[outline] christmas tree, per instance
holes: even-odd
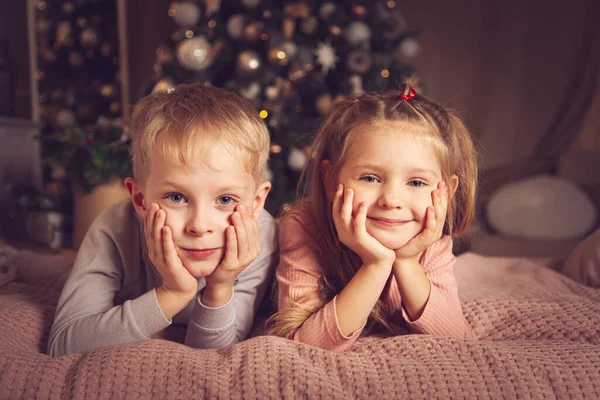
[[[253,103],[270,130],[272,144],[267,177],[274,185],[266,208],[276,213],[282,205],[294,199],[299,175],[309,153],[310,145],[321,119],[338,99],[357,95],[365,91],[393,90],[409,78],[414,86],[420,85],[409,60],[418,53],[417,31],[409,29],[398,4],[395,0],[349,1],[204,0],[172,2],[167,14],[176,20],[179,29],[159,44],[156,51],[155,78],[141,90],[140,96],[159,90],[169,90],[179,83],[202,82],[236,91]]]

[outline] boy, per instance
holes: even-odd
[[[140,100],[134,109],[131,128],[134,177],[125,180],[131,199],[107,208],[96,220],[86,235],[59,300],[48,344],[48,353],[52,356],[87,352],[98,347],[136,342],[152,338],[171,324],[188,325],[184,344],[198,348],[215,348],[229,346],[246,338],[267,285],[276,248],[276,223],[263,207],[271,185],[261,180],[269,153],[269,134],[264,123],[249,102],[231,92],[198,84],[180,85],[171,93],[155,93]]]

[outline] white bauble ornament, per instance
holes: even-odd
[[[304,166],[307,160],[307,154],[301,150],[296,148],[292,148],[288,157],[288,165],[292,170],[297,171],[301,171]]]
[[[345,33],[345,37],[352,45],[357,46],[369,42],[371,35],[371,31],[368,25],[363,22],[357,21],[352,23],[346,28]]]
[[[493,193],[487,207],[487,219],[491,226],[500,233],[508,236],[532,239],[554,240],[571,239],[581,237],[590,231],[596,221],[597,211],[594,205],[587,195],[574,183],[563,178],[541,175],[503,186]]]
[[[197,36],[186,40],[185,40],[180,43],[177,49],[177,58],[179,62],[183,67],[191,70],[198,71],[208,68],[213,63],[213,56],[211,53],[211,44],[202,36]]]
[[[188,1],[182,1],[175,4],[175,12],[173,16],[174,20],[180,27],[185,28],[191,28],[195,26],[201,17],[201,11],[198,5],[192,2]]]
[[[418,41],[416,39],[412,38],[408,38],[404,40],[403,40],[400,45],[400,50],[403,55],[409,58],[413,58],[417,56],[420,50],[420,46]]]
[[[319,15],[323,20],[327,20],[334,13],[336,9],[336,5],[334,3],[330,2],[326,2],[321,5],[319,9]]]

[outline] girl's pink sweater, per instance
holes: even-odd
[[[336,297],[327,303],[320,294],[319,284],[323,267],[319,261],[317,246],[318,234],[313,217],[304,211],[297,209],[289,212],[281,218],[279,225],[280,261],[276,271],[278,288],[279,309],[283,310],[297,304],[316,310],[293,335],[294,340],[328,350],[341,352],[349,349],[362,332],[364,326],[349,336],[344,336],[339,328],[336,310]],[[393,276],[382,294],[386,314],[391,316],[389,322],[405,326],[411,333],[417,333],[462,338],[470,338],[470,327],[463,315],[452,268],[456,260],[452,252],[452,239],[448,236],[444,236],[423,252],[420,262],[431,283],[430,297],[422,314],[416,321],[411,321],[402,304],[402,299],[396,282]]]

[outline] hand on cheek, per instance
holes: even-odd
[[[167,213],[160,209],[157,203],[153,203],[146,211],[144,222],[144,233],[150,259],[162,278],[162,285],[156,289],[157,299],[165,316],[169,319],[183,309],[196,294],[198,290],[197,279],[193,277],[183,265],[181,260],[177,254],[171,229],[166,224]]]
[[[226,228],[225,235],[225,250],[223,259],[212,274],[206,277],[207,286],[232,286],[235,279],[252,261],[254,261],[260,252],[260,235],[257,223],[251,209],[244,205],[238,205],[231,217],[231,225]]]
[[[446,217],[448,202],[448,193],[446,184],[443,181],[438,183],[437,189],[432,192],[432,205],[427,208],[424,218],[424,226],[421,232],[413,238],[404,246],[396,250],[396,259],[409,259],[417,256],[436,241],[441,238]]]

